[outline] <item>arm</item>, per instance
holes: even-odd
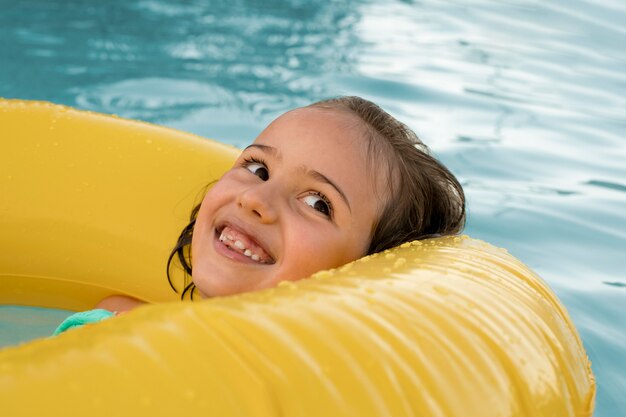
[[[53,334],[55,336],[66,331],[66,330],[101,321],[118,314],[126,312],[140,305],[145,303],[137,299],[127,296],[117,295],[107,297],[99,302],[92,310],[84,311],[73,314],[64,320],[57,328]],[[107,312],[101,310],[107,310]]]
[[[140,305],[145,304],[145,302],[139,300],[128,296],[118,295],[113,295],[105,298],[98,303],[94,308],[99,309],[103,309],[114,312],[121,313],[129,311],[136,307]]]

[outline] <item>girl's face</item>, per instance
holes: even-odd
[[[271,287],[283,280],[298,280],[320,270],[336,267],[366,255],[374,225],[382,208],[381,197],[386,197],[382,181],[374,179],[366,159],[366,141],[363,137],[363,128],[356,117],[344,111],[332,111],[315,108],[301,108],[284,114],[269,125],[252,144],[244,150],[232,168],[207,192],[197,216],[192,243],[193,282],[203,296],[222,296]]]

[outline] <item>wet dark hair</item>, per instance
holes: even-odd
[[[368,156],[371,166],[380,165],[380,159],[386,162],[387,181],[390,186],[391,197],[386,203],[373,231],[368,254],[382,251],[408,241],[458,234],[463,230],[465,223],[465,197],[462,187],[454,175],[430,153],[428,148],[409,127],[399,121],[375,104],[360,97],[351,96],[336,98],[315,103],[309,107],[347,111],[357,116],[364,125],[368,142]]]
[[[181,294],[181,300],[183,300],[187,294],[192,300],[196,287],[192,280],[191,251],[191,245],[197,214],[200,208],[201,204],[197,204],[192,210],[190,216],[190,221],[183,229],[173,249],[168,258],[166,273],[168,278],[168,282],[171,288],[177,293],[179,292],[174,285],[170,273],[173,259],[177,259],[182,267],[184,274],[184,281],[183,290]]]
[[[372,102],[356,96],[348,96],[335,98],[314,103],[309,106],[318,109],[346,111],[355,116],[363,129],[367,142],[367,156],[371,166],[379,166],[382,159],[386,177],[386,181],[389,185],[390,197],[385,203],[377,221],[373,226],[368,254],[376,253],[408,241],[458,234],[464,229],[466,217],[465,210],[465,196],[461,185],[452,173],[431,154],[428,148],[412,130]],[[178,259],[185,274],[184,286],[181,296],[183,300],[187,294],[193,299],[195,287],[192,281],[191,244],[196,217],[201,205],[197,204],[192,210],[189,223],[182,231],[168,259],[167,268],[168,283],[178,293],[172,282],[170,272],[172,261]]]

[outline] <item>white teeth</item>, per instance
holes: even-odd
[[[243,255],[250,258],[256,262],[266,263],[265,261],[261,261],[261,256],[253,252],[245,246],[243,242],[239,240],[235,240],[232,235],[226,233],[226,232],[222,231],[218,241],[224,242],[227,245],[231,245],[239,250],[243,251]]]

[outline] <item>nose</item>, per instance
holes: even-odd
[[[271,190],[266,181],[264,183],[250,187],[238,194],[237,199],[237,206],[242,209],[262,223],[271,223],[277,220],[278,214],[275,205],[272,201]]]

